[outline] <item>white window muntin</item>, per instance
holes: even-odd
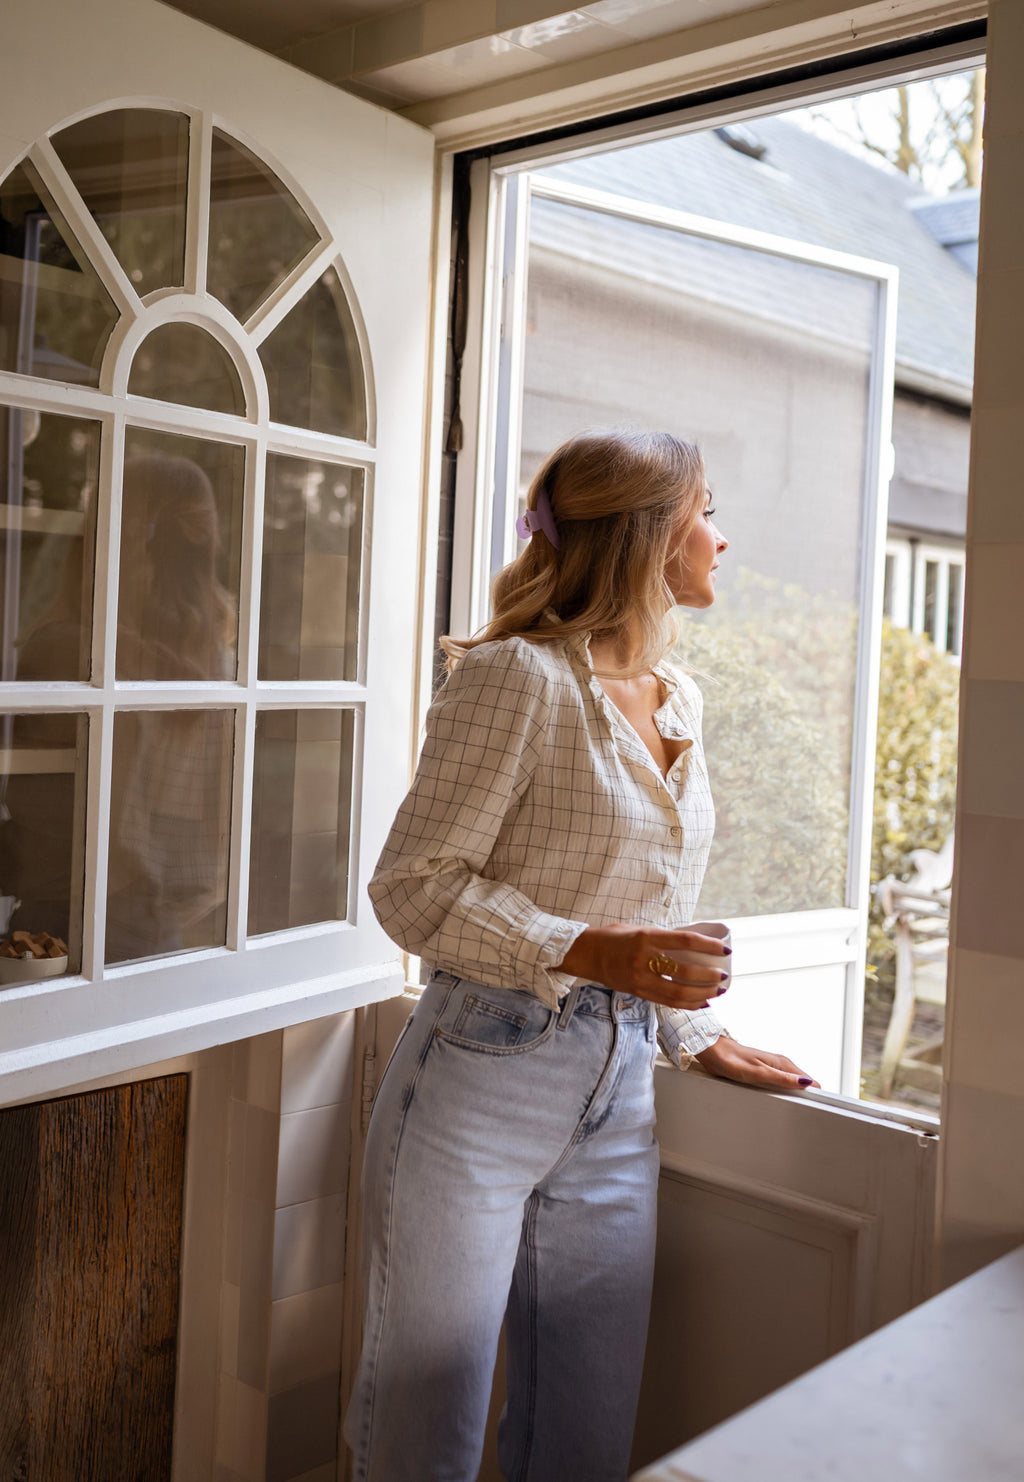
[[[910,626],[915,633],[928,635],[942,652],[948,651],[955,656],[960,652],[963,624],[963,578],[965,555],[962,548],[917,542],[914,549],[913,609]],[[953,616],[952,645],[947,642],[950,632],[950,571],[953,566],[959,568],[958,598]],[[934,570],[933,606],[929,621],[928,606],[929,566]]]
[[[88,683],[59,681],[15,682],[0,689],[0,705],[6,712],[85,713],[88,726],[82,964],[79,974],[7,987],[0,998],[5,1048],[15,1053],[39,1040],[33,1006],[43,998],[67,1035],[100,1035],[119,1043],[126,1014],[188,1012],[192,1006],[252,994],[253,987],[301,996],[329,975],[341,986],[337,945],[356,923],[359,806],[374,468],[375,403],[365,329],[348,276],[323,221],[275,161],[267,162],[301,203],[322,238],[241,328],[220,302],[196,290],[205,277],[212,128],[218,126],[263,159],[266,152],[227,122],[196,110],[172,109],[191,118],[184,289],[157,290],[140,299],[46,138],[25,153],[122,315],[106,347],[98,387],[84,387],[11,372],[0,372],[0,405],[84,417],[100,424],[100,489],[110,494],[98,507],[93,595],[92,680]],[[226,945],[137,962],[104,965],[105,896],[114,715],[118,710],[233,709],[235,716]],[[236,682],[118,682],[114,676],[120,537],[121,478],[126,432],[135,427],[234,444],[245,448]],[[356,681],[261,681],[256,678],[259,632],[263,478],[268,452],[359,468],[364,476]],[[255,722],[261,709],[351,709],[355,722],[347,916],[249,939],[246,934]],[[329,266],[337,269],[352,311],[366,380],[367,442],[272,423],[259,345]],[[126,389],[134,352],[153,329],[172,321],[199,325],[227,350],[242,380],[247,413],[238,416],[131,395]],[[78,119],[63,119],[53,133]]]

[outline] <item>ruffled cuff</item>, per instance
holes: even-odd
[[[659,1005],[657,1009],[659,1041],[666,1056],[679,1068],[685,1068],[692,1058],[713,1045],[721,1036],[729,1037],[728,1033],[709,1008],[691,1011],[669,1008]]]

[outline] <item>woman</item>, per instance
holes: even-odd
[[[672,606],[710,607],[724,539],[713,524],[702,459],[696,448],[668,434],[590,432],[570,440],[547,460],[532,484],[520,529],[527,547],[495,580],[493,621],[471,641],[444,641],[452,669],[429,714],[421,762],[369,886],[378,919],[392,937],[435,969],[384,1075],[371,1122],[364,1174],[365,1344],[346,1427],[358,1478],[371,1482],[471,1481],[477,1476],[500,1326],[506,1318],[508,1399],[499,1432],[499,1460],[509,1482],[622,1482],[627,1472],[650,1300],[658,1155],[654,1137],[653,1074],[658,1039],[677,1065],[695,1056],[710,1073],[785,1090],[813,1084],[790,1060],[737,1045],[708,1009],[729,974],[723,942],[689,930],[710,846],[714,817],[700,740],[701,693],[691,678],[663,661],[675,637]],[[720,957],[722,969],[686,965],[669,954],[693,949]]]

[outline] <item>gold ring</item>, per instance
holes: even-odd
[[[675,965],[672,960],[660,955],[657,955],[649,959],[649,967],[652,973],[659,976],[672,976],[672,971]]]

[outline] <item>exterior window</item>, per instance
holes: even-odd
[[[130,108],[95,115],[54,133],[49,148],[32,149],[0,185],[0,595],[0,942],[0,986],[65,972],[94,977],[186,953],[226,953],[285,930],[300,936],[351,919],[350,856],[361,722],[366,560],[373,464],[372,415],[358,314],[330,240],[276,171],[206,118],[166,109]],[[210,180],[205,200],[187,190],[189,178]],[[64,382],[59,402],[39,386]]]
[[[914,552],[914,589],[911,626],[914,632],[928,635],[939,649],[956,658],[960,656],[963,625],[964,575],[964,552],[961,548],[918,545]]]
[[[889,540],[886,545],[884,590],[883,595],[883,615],[898,627],[910,627],[910,600],[912,553],[909,541]]]

